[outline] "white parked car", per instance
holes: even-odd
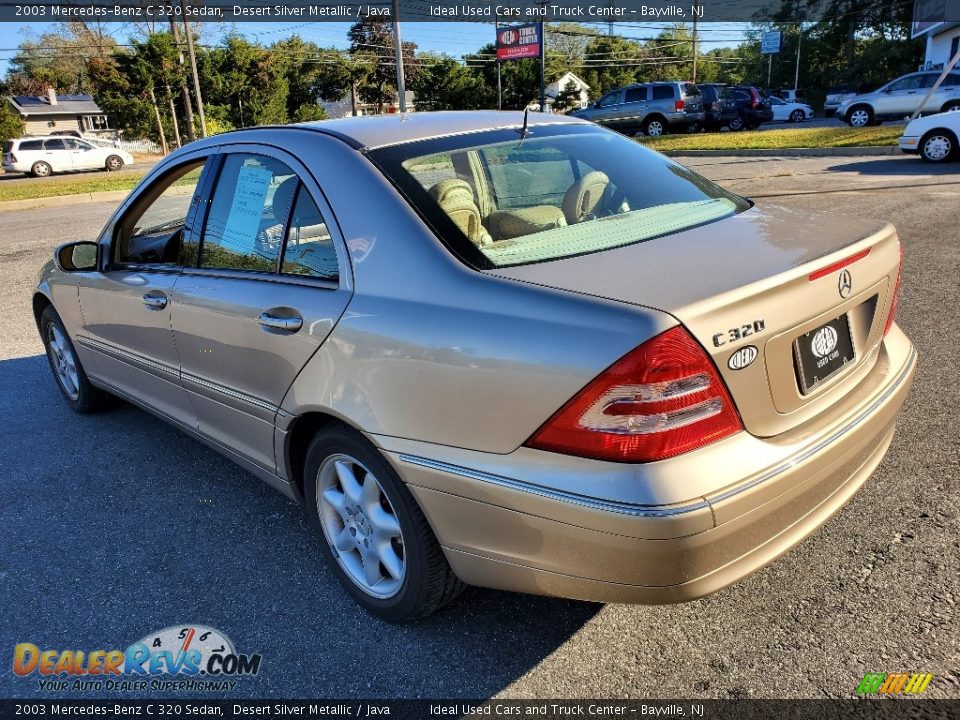
[[[124,165],[133,163],[135,159],[127,152],[118,148],[96,146],[84,140],[67,136],[51,136],[47,137],[27,137],[10,140],[4,143],[2,169],[8,172],[19,172],[38,177],[45,177],[57,172],[67,172],[98,169],[110,171],[120,170]]]
[[[936,163],[960,157],[958,150],[960,133],[960,109],[917,118],[909,122],[899,140],[899,147],[904,153],[917,154],[925,161]]]
[[[793,122],[798,123],[807,120],[812,120],[814,113],[813,108],[807,104],[796,102],[789,102],[777,97],[769,97],[774,115],[773,122]]]

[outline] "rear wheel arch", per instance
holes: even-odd
[[[945,102],[940,111],[943,112],[957,111],[960,110],[960,100],[951,100],[946,102]]]
[[[284,461],[288,479],[293,483],[300,497],[304,497],[304,469],[308,450],[315,436],[323,430],[336,427],[349,430],[361,434],[359,430],[335,415],[320,411],[309,411],[296,417],[287,433],[284,451]]]

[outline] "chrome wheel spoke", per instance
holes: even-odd
[[[381,496],[381,492],[379,484],[373,475],[367,474],[364,479],[362,486],[360,501],[365,511],[368,515],[372,512],[374,508],[379,508],[379,504]]]
[[[375,531],[380,538],[388,539],[400,536],[400,528],[399,523],[395,515],[386,511],[382,507],[378,506],[369,514],[369,519]]]
[[[335,464],[336,473],[345,496],[351,501],[355,503],[360,503],[362,492],[362,488],[354,473],[353,467],[348,463],[338,460]]]
[[[356,544],[353,536],[348,527],[344,527],[342,531],[337,536],[334,544],[336,549],[342,552],[349,552],[356,549]]]
[[[403,572],[403,561],[390,542],[387,542],[378,548],[379,561],[392,579],[397,580],[401,579]]]
[[[322,500],[335,510],[345,525],[348,520],[346,513],[346,498],[343,492],[335,488],[329,488],[322,492]]]
[[[375,552],[369,550],[361,553],[364,574],[367,584],[371,587],[375,586],[383,577],[380,568],[380,560],[378,556]]]

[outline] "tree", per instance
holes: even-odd
[[[636,69],[629,61],[639,56],[642,48],[638,42],[617,36],[600,36],[588,42],[585,51],[584,72],[580,75],[591,88],[592,97],[598,98],[611,90],[636,81]]]
[[[553,108],[555,112],[563,112],[580,107],[580,89],[575,81],[571,79],[564,86],[557,95],[553,104]]]
[[[496,102],[495,88],[491,89],[484,82],[482,76],[465,67],[449,56],[420,56],[420,68],[410,88],[416,93],[417,107],[422,110],[468,110],[492,107]]]
[[[20,137],[24,131],[24,124],[18,113],[14,109],[4,96],[0,100],[0,132],[0,143],[3,143],[12,138]]]
[[[303,104],[294,112],[292,118],[294,122],[303,122],[325,120],[329,117],[326,111],[321,105],[315,104]]]
[[[235,127],[243,127],[265,124],[282,124],[289,120],[287,101],[289,93],[289,83],[285,73],[284,59],[261,46],[234,34],[226,37],[222,45],[208,51],[204,60],[201,80],[206,86],[202,91],[210,106],[219,106],[218,114]]]
[[[372,69],[358,85],[360,97],[366,102],[376,103],[381,114],[385,103],[391,102],[397,97],[396,70],[396,44],[392,22],[379,19],[365,19],[352,25],[348,33],[351,54],[357,54],[363,57],[365,62],[372,57],[376,57],[376,62]],[[415,61],[417,44],[404,41],[401,52],[404,68],[405,80],[408,85],[414,84],[419,69]]]
[[[88,70],[89,61],[94,58],[104,59],[109,58],[116,47],[116,42],[104,30],[100,24],[76,21],[56,25],[54,30],[35,36],[30,36],[20,44],[16,55],[10,60],[7,77],[11,92],[15,94],[43,95],[48,87],[52,87],[62,94],[88,93],[92,91]]]

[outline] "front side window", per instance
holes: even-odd
[[[598,106],[601,107],[608,107],[620,103],[621,91],[614,91],[602,97],[599,101]]]
[[[913,90],[920,88],[923,75],[913,75],[895,81],[888,86],[887,90],[892,92],[896,91]]]
[[[604,132],[590,126],[568,125],[536,128],[524,139],[510,129],[401,144],[370,152],[368,156],[392,180],[456,255],[479,267],[499,267],[540,262],[606,250],[643,241],[728,217],[749,208],[749,203],[682,166],[616,134]],[[485,175],[483,183],[470,176],[442,180],[439,190],[434,176],[427,171],[434,157],[466,155],[469,161],[452,165]],[[489,186],[490,196],[480,203],[470,189]]]
[[[205,162],[200,159],[175,168],[156,181],[144,192],[118,224],[115,234],[113,261],[120,264],[177,264],[184,255],[183,237],[185,225]]]

